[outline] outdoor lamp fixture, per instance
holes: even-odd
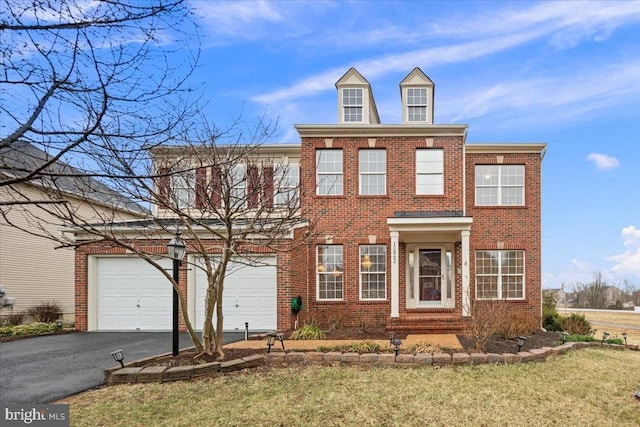
[[[279,335],[275,332],[277,331],[272,331],[267,334],[267,353],[270,353],[271,351],[271,347],[276,341],[276,337]]]
[[[173,278],[177,285],[179,282],[179,268],[182,260],[186,253],[186,246],[178,231],[174,238],[173,237],[167,245],[167,250],[169,257],[173,259]],[[177,289],[173,288],[173,337],[172,355],[177,356],[179,352],[179,298]]]
[[[567,340],[567,336],[569,335],[567,332],[563,331],[562,333],[561,331],[562,344],[565,344]]]
[[[63,324],[62,320],[58,320],[54,323],[56,324],[56,328],[58,329],[62,329],[63,325]]]
[[[402,340],[398,338],[395,338],[391,340],[391,344],[393,345],[395,353],[395,357],[397,357],[400,349],[401,343],[402,345]]]
[[[367,269],[367,270],[371,268],[373,263],[372,262],[368,254],[365,254],[364,256],[361,264],[362,268]]]
[[[121,349],[120,349],[113,352],[111,352],[111,356],[113,357],[115,361],[119,362],[122,368],[123,367],[124,369],[124,362],[123,364],[124,357]]]
[[[604,344],[604,342],[608,337],[610,334],[607,332],[603,332],[603,334],[601,344]]]
[[[526,339],[526,337],[522,336],[518,336],[517,339],[518,352],[520,352],[524,344],[524,342]]]
[[[622,333],[623,338],[625,343],[625,347],[627,344],[627,339],[628,335],[626,331]]]

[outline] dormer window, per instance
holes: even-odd
[[[361,123],[363,120],[363,89],[359,88],[342,88],[343,96],[343,118],[344,122],[352,122]]]
[[[407,122],[427,122],[427,88],[407,88]]]
[[[400,88],[403,112],[403,123],[413,123],[433,124],[434,114],[434,83],[418,68],[414,68],[403,80],[400,84]]]
[[[338,91],[338,122],[342,124],[379,124],[380,122],[370,85],[367,81],[355,68],[351,68],[336,83],[336,87]]]

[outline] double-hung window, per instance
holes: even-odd
[[[359,123],[363,122],[363,88],[343,88],[342,91],[343,115],[344,122],[352,122]]]
[[[195,206],[195,172],[192,170],[188,170],[172,175],[171,178],[171,191],[173,202],[177,208],[186,208]]]
[[[343,195],[343,152],[339,149],[318,149],[316,152],[316,195]]]
[[[287,166],[278,166],[275,173],[276,192],[275,190],[275,204],[281,206],[288,206],[293,207],[298,205],[299,196],[298,192],[299,186],[300,172],[298,165],[291,165]]]
[[[317,273],[317,300],[343,300],[343,245],[317,245],[317,265],[316,269]]]
[[[476,165],[475,170],[475,202],[477,206],[524,206],[524,165]]]
[[[444,158],[442,149],[416,149],[416,194],[421,195],[440,195],[444,194]]]
[[[359,151],[360,195],[386,195],[386,150],[380,149],[364,149]]]
[[[476,251],[476,295],[478,299],[524,299],[524,285],[525,281],[524,260],[524,251],[520,250],[497,250],[493,251]]]
[[[238,207],[243,206],[247,200],[247,168],[243,165],[235,165],[230,170],[230,182],[231,186],[230,191],[230,202],[231,206]]]
[[[386,245],[362,245],[359,247],[360,269],[360,298],[363,300],[384,300],[386,297]]]
[[[407,88],[407,122],[427,122],[427,88]]]

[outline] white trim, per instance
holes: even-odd
[[[413,123],[409,125],[353,124],[332,125],[316,124],[307,125],[299,124],[294,125],[300,136],[301,137],[335,138],[344,137],[354,137],[359,136],[363,137],[404,136],[420,136],[424,137],[437,136],[461,136],[466,139],[468,125],[437,125],[429,124]]]
[[[470,284],[470,249],[469,245],[470,235],[470,231],[464,229],[461,233],[461,252],[462,274],[462,313],[463,317],[468,317],[471,315]]]
[[[391,243],[391,307],[390,317],[395,318],[399,317],[399,231],[390,231]]]

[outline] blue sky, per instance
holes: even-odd
[[[415,66],[419,67],[435,82],[435,122],[441,124],[469,124],[468,142],[544,142],[549,145],[543,164],[543,286],[552,287],[590,281],[594,272],[601,272],[612,285],[624,279],[640,288],[640,1],[609,2],[465,2],[385,2],[379,1],[355,2],[263,2],[195,1],[190,2],[198,15],[203,47],[201,66],[193,79],[204,83],[208,119],[223,128],[239,113],[248,124],[265,112],[268,117],[279,120],[280,133],[272,142],[299,143],[293,124],[337,123],[336,81],[353,65],[370,81],[382,123],[401,123],[399,83]]]

